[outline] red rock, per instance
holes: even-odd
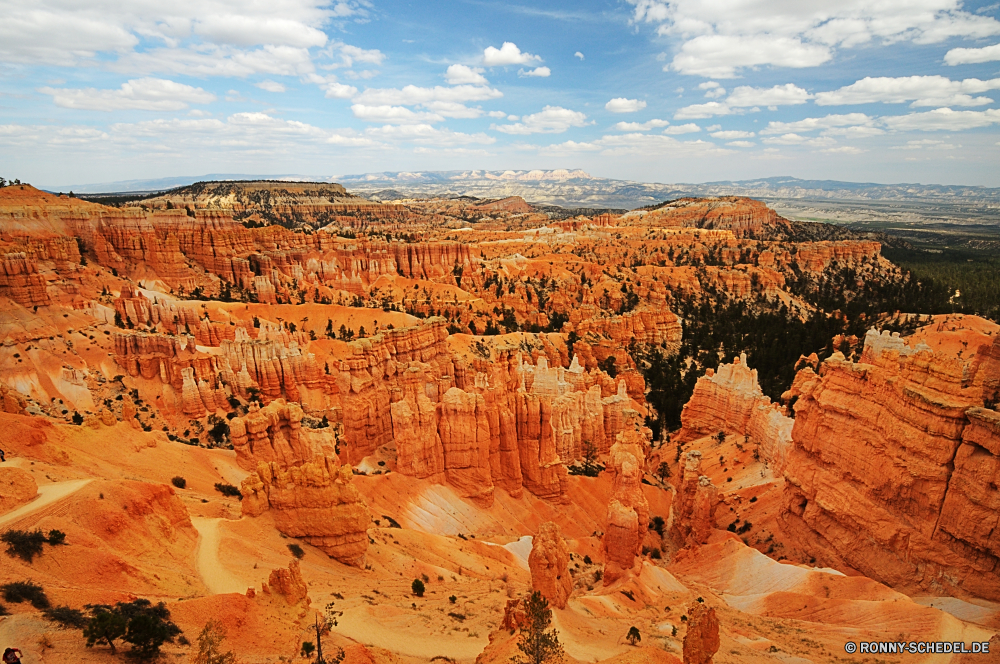
[[[277,462],[262,463],[242,482],[242,513],[254,516],[269,508],[273,512],[276,528],[288,536],[303,539],[344,564],[363,568],[369,542],[367,532],[370,516],[362,498],[352,483],[352,472],[350,466],[338,466],[328,457],[284,470]]]
[[[678,483],[676,497],[672,505],[673,518],[671,528],[672,537],[680,547],[707,543],[715,524],[715,511],[718,505],[718,493],[708,477],[701,474],[700,464],[702,455],[700,451],[694,450],[686,453],[684,467]]]
[[[719,628],[719,621],[713,608],[707,606],[703,603],[696,603],[687,609],[687,629],[683,642],[683,664],[712,664],[713,658],[720,645]]]
[[[642,548],[642,541],[648,528],[649,518],[649,506],[642,489],[641,483],[645,458],[644,451],[639,443],[622,441],[615,444],[610,451],[607,472],[612,473],[613,489],[607,515],[607,524],[602,543],[605,555],[604,584],[609,586],[632,569]]]
[[[299,560],[293,559],[287,569],[280,568],[271,571],[268,581],[262,588],[262,592],[279,595],[283,597],[288,604],[294,606],[305,600],[305,605],[309,606],[308,588],[301,574]]]
[[[994,411],[982,407],[982,373],[994,370],[991,358],[974,363],[912,347],[895,337],[869,332],[860,362],[851,363],[838,352],[822,363],[818,377],[810,368],[801,370],[791,392],[800,395],[795,404],[794,444],[788,460],[782,524],[801,547],[826,565],[850,567],[891,586],[920,591],[949,592],[965,591],[992,599],[1000,598],[1000,541],[987,524],[1000,506],[1000,496],[989,478],[999,471],[1000,428]]]
[[[0,467],[0,514],[7,512],[35,498],[38,494],[37,484],[29,472],[15,467]]]
[[[555,607],[561,609],[565,608],[573,588],[573,582],[569,570],[569,554],[557,523],[547,522],[540,525],[538,532],[533,538],[531,551],[528,558],[528,562],[532,580],[532,589],[539,592]]]

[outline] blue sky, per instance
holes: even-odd
[[[90,0],[0,1],[0,174],[45,186],[218,172],[323,175],[409,170],[581,168],[597,176],[660,182],[692,182],[784,175],[859,181],[1000,185],[1000,3],[947,0],[645,0],[499,3],[478,1],[390,2],[375,0]]]

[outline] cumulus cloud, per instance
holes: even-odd
[[[441,86],[436,86],[432,88],[409,85],[402,88],[368,88],[353,100],[359,103],[368,104],[410,105],[442,101],[462,103],[473,101],[482,101],[502,97],[502,91],[483,85],[474,85],[462,84],[449,87]]]
[[[941,108],[922,113],[915,113],[899,116],[891,116],[883,118],[885,125],[891,129],[899,131],[958,131],[984,127],[1000,123],[1000,109],[989,109],[982,111],[956,111],[949,108]]]
[[[725,103],[712,101],[701,104],[692,105],[679,109],[674,116],[675,119],[697,119],[730,114],[734,111]]]
[[[484,114],[480,108],[471,108],[457,102],[447,101],[433,101],[422,105],[430,111],[447,118],[455,118],[466,119],[477,118]]]
[[[952,150],[961,147],[941,140],[925,139],[920,140],[910,140],[904,145],[893,146],[889,148],[895,150],[914,150],[931,149]]]
[[[449,66],[445,74],[447,83],[454,85],[469,84],[479,86],[484,86],[488,85],[487,79],[482,75],[483,69],[471,67],[460,64],[454,64]]]
[[[571,141],[539,148],[539,153],[549,155],[561,155],[585,152],[596,152],[608,156],[644,156],[661,157],[666,154],[680,157],[713,154],[717,155],[732,154],[731,150],[721,148],[710,142],[700,140],[682,141],[668,136],[639,133],[622,134],[606,135],[592,141],[584,142]]]
[[[795,68],[813,67],[831,60],[832,54],[828,47],[804,42],[796,38],[775,37],[768,35],[702,35],[685,42],[671,63],[665,66],[663,70],[675,70],[681,73],[728,79],[737,77],[739,69],[763,65],[771,65]]]
[[[265,80],[255,84],[255,86],[263,90],[274,93],[283,93],[286,89],[283,84],[269,80]]]
[[[445,128],[437,128],[427,124],[411,124],[409,125],[387,125],[380,127],[373,127],[366,130],[366,135],[390,141],[406,141],[421,144],[431,144],[437,146],[448,146],[474,144],[488,145],[494,143],[496,139],[484,133],[468,134],[459,132],[455,132]]]
[[[749,147],[753,147],[757,144],[755,142],[742,140],[735,141],[730,141],[725,144],[730,146],[747,148]]]
[[[770,88],[756,88],[748,86],[740,86],[734,89],[731,95],[725,100],[729,106],[736,107],[796,105],[805,103],[814,97],[810,93],[792,83],[782,85],[776,85]]]
[[[772,135],[779,134],[805,132],[823,129],[871,125],[875,120],[864,113],[851,113],[840,115],[829,115],[819,118],[807,118],[799,121],[787,122],[771,121],[766,128],[759,132],[763,135]]]
[[[436,113],[417,113],[403,106],[352,104],[351,110],[355,117],[366,122],[393,124],[424,124],[441,121],[445,118],[441,115]]]
[[[519,123],[493,126],[498,131],[509,134],[524,135],[536,133],[562,133],[573,127],[581,127],[587,124],[586,117],[584,113],[557,106],[545,106],[541,112],[533,114],[522,116]]]
[[[668,120],[653,119],[642,123],[634,122],[619,122],[615,124],[613,128],[619,131],[626,131],[630,132],[647,131],[654,128],[666,127],[670,124]]]
[[[152,78],[143,78],[126,81],[118,90],[104,90],[92,88],[77,89],[42,87],[39,92],[52,96],[54,102],[57,106],[74,109],[106,111],[129,110],[175,111],[187,108],[189,104],[204,104],[217,100],[215,95],[202,89],[164,79]]]
[[[953,66],[964,64],[973,64],[1000,60],[1000,44],[979,48],[957,48],[949,50],[946,54],[944,59],[946,64]]]
[[[324,90],[326,98],[348,99],[357,94],[357,88],[353,86],[347,85],[339,82],[336,76],[330,75],[323,76],[316,74],[311,74],[302,79],[308,82],[315,84]]]
[[[733,130],[728,130],[726,131],[718,131],[711,133],[711,136],[718,139],[727,140],[747,138],[754,137],[756,133],[752,132]]]
[[[486,48],[483,55],[483,64],[488,67],[516,65],[531,65],[542,62],[542,58],[536,55],[521,51],[513,42],[504,42],[500,49],[491,46]]]
[[[581,61],[585,59],[585,57],[583,53],[579,51],[578,51],[574,53],[574,56],[580,59]]]
[[[712,81],[707,81],[698,85],[698,89],[705,90],[705,97],[710,98],[718,98],[726,94],[726,89],[721,86],[718,82]]]
[[[363,17],[367,12],[362,1],[346,0],[331,3],[326,0],[276,0],[265,3],[247,3],[236,0],[177,0],[167,3],[153,3],[140,0],[108,0],[97,3],[67,3],[60,0],[35,0],[29,3],[12,3],[4,8],[4,19],[0,24],[0,60],[5,62],[32,63],[72,66],[95,61],[103,54],[111,54],[113,63],[130,63],[127,71],[144,73],[165,72],[198,54],[228,57],[240,52],[251,52],[265,46],[307,49],[326,46],[328,39],[324,27],[341,20]],[[142,40],[152,43],[153,47],[135,52]]]
[[[672,126],[664,129],[662,133],[668,135],[678,135],[690,133],[695,133],[701,131],[701,129],[697,124],[691,123],[685,123],[687,124]]]
[[[517,75],[524,77],[549,77],[551,73],[550,67],[542,66],[531,70],[520,69]]]
[[[838,49],[846,49],[878,40],[884,43],[907,41],[924,44],[941,42],[952,37],[982,38],[1000,34],[1000,21],[993,17],[966,12],[956,0],[889,0],[883,3],[852,0],[836,3],[796,2],[777,5],[756,0],[726,0],[722,5],[695,0],[626,0],[634,6],[633,23],[655,24],[659,35],[679,39],[681,43],[667,68],[683,73],[716,78],[733,78],[743,69],[762,66],[809,67],[828,62]],[[966,53],[977,49],[955,49],[951,59],[956,64],[991,55]]]
[[[623,98],[615,98],[606,103],[605,109],[614,113],[627,113],[636,112],[645,108],[647,103],[643,100]]]
[[[931,76],[887,77],[868,77],[834,91],[816,93],[816,101],[817,105],[835,105],[860,104],[881,102],[886,103],[904,103],[912,100],[911,107],[930,106],[973,106],[989,104],[994,100],[985,96],[974,97],[970,95],[993,90],[1000,89],[1000,78],[984,81],[977,79],[967,79],[960,81],[953,81],[943,76]]]

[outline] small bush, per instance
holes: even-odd
[[[41,530],[37,529],[33,531],[10,530],[4,533],[0,538],[7,546],[6,551],[8,555],[18,557],[30,563],[35,556],[41,555],[43,546],[47,539]]]
[[[454,619],[461,622],[465,620],[466,618],[467,617],[463,614],[458,613],[454,612],[449,612],[448,615]]]
[[[293,556],[297,559],[301,559],[304,557],[305,553],[301,546],[296,543],[292,543],[287,545],[287,547]]]
[[[414,579],[411,585],[411,589],[414,595],[418,597],[423,597],[425,590],[425,585],[423,581],[419,579]]]
[[[12,582],[0,586],[0,591],[5,601],[16,603],[29,602],[37,609],[46,609],[50,607],[50,603],[42,587],[30,581],[23,581],[21,582]]]
[[[451,604],[455,604],[457,601],[457,597],[454,595],[448,597],[449,601]]]
[[[585,555],[583,559],[583,562],[588,565],[592,565],[592,560],[589,555]]]
[[[0,604],[0,616],[3,616],[10,615],[10,613],[6,606],[2,604]]]
[[[66,535],[64,532],[54,529],[49,531],[47,541],[49,545],[55,546],[64,544]]]
[[[241,501],[243,497],[239,488],[227,483],[215,483],[214,488],[225,496],[230,497],[238,497]]]
[[[43,616],[49,621],[58,623],[62,628],[66,629],[70,628],[77,629],[83,629],[87,623],[87,618],[81,610],[71,608],[67,606],[58,606],[43,610]]]
[[[179,476],[175,476],[170,480],[173,486],[179,489],[186,489],[186,478]]]

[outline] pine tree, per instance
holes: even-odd
[[[522,630],[518,648],[522,654],[516,655],[512,661],[516,664],[545,664],[561,662],[564,655],[563,648],[558,639],[558,633],[556,629],[548,630],[553,616],[547,600],[538,591],[534,591],[531,596],[523,600],[528,625]]]

